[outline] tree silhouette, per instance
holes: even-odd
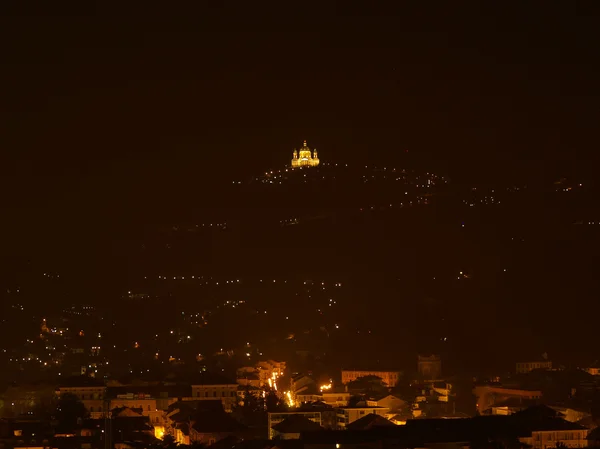
[[[360,377],[348,383],[348,389],[353,392],[361,393],[369,395],[379,395],[388,393],[389,389],[380,377],[370,375],[366,376]]]
[[[249,388],[246,388],[243,393],[242,402],[243,402],[242,407],[247,412],[256,412],[264,410],[264,401],[262,396],[258,396],[251,392]]]
[[[284,401],[282,401],[275,391],[271,391],[266,394],[265,400],[265,405],[268,412],[279,412],[286,411],[288,407],[287,406]]]
[[[351,407],[357,407],[359,403],[363,400],[361,396],[359,395],[351,395],[348,401],[348,406]]]
[[[233,407],[232,413],[235,418],[247,426],[253,426],[262,420],[262,418],[265,413],[265,402],[262,396],[262,391],[258,391],[258,394],[253,392],[248,388],[246,388],[243,393],[242,399]]]
[[[82,425],[83,419],[88,417],[89,415],[83,403],[73,394],[66,393],[62,394],[57,404],[56,413],[56,417],[60,425],[70,429],[74,429]]]

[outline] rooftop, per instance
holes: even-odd
[[[357,420],[349,424],[347,427],[348,430],[366,430],[370,429],[374,427],[387,426],[397,426],[387,419],[379,415],[375,414],[368,414]]]
[[[386,407],[376,406],[362,406],[356,405],[358,406],[349,406],[339,407],[339,409],[344,410],[349,410],[353,409],[364,410],[385,409],[387,409]]]
[[[520,415],[518,413],[510,416],[481,416],[470,418],[444,419],[416,419],[408,420],[404,426],[375,426],[362,430],[351,429],[340,431],[324,431],[302,435],[303,440],[308,444],[317,443],[321,444],[332,443],[338,444],[347,443],[386,441],[393,441],[401,447],[423,447],[428,444],[435,443],[470,442],[488,442],[494,440],[505,440],[531,436],[532,432],[563,430],[586,430],[578,424],[568,422],[560,418],[537,416],[533,413]]]
[[[319,395],[319,397],[322,393],[318,388],[316,384],[312,383],[300,389],[295,393],[298,395]]]
[[[276,425],[272,426],[273,429],[280,433],[292,433],[311,432],[318,431],[323,429],[320,425],[310,420],[302,415],[296,414],[292,414]]]
[[[228,414],[224,412],[217,413],[209,412],[201,412],[192,417],[193,423],[192,428],[199,433],[231,433],[241,431],[245,429],[245,426],[244,426]]]
[[[216,413],[223,412],[223,406],[221,401],[205,400],[195,400],[191,401],[178,401],[168,406],[168,413],[173,421],[184,421],[198,412],[211,412]]]

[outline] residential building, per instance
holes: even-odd
[[[522,400],[529,400],[540,399],[542,396],[542,392],[538,390],[529,390],[513,388],[505,388],[501,386],[484,385],[480,386],[477,386],[472,390],[477,399],[477,409],[480,414],[487,410],[492,406],[497,403],[505,401],[511,398],[516,398]]]
[[[600,376],[600,367],[598,366],[593,366],[585,369],[585,371],[594,376]]]
[[[244,386],[251,385],[260,388],[266,387],[277,388],[277,380],[284,375],[286,367],[286,363],[273,360],[259,361],[256,366],[247,366],[237,369],[237,383]]]
[[[442,373],[441,368],[441,359],[438,355],[434,355],[426,356],[418,355],[418,372],[420,379],[433,381],[434,380],[441,380]]]
[[[300,439],[301,433],[314,432],[324,430],[319,424],[300,414],[292,414],[277,424],[273,425],[272,429],[273,439],[283,439],[287,440],[292,439]]]
[[[381,378],[382,380],[387,386],[392,387],[396,385],[400,378],[401,373],[397,371],[379,371],[357,370],[342,370],[341,376],[343,384],[347,384],[359,378],[369,376],[373,376]]]
[[[335,407],[342,407],[347,406],[350,398],[350,393],[346,391],[342,391],[338,389],[332,389],[334,390],[327,391],[322,393],[322,401],[326,404]]]
[[[223,439],[239,433],[243,431],[245,427],[228,414],[224,412],[218,413],[214,413],[204,412],[193,417],[189,429],[189,435],[190,443],[198,443],[205,446],[209,446]]]
[[[280,412],[268,413],[268,438],[272,439],[276,436],[276,432],[273,427],[284,421],[284,420],[292,415],[300,415],[313,422],[321,426],[321,413],[313,411],[293,411],[291,412]]]
[[[521,397],[511,397],[506,400],[495,403],[485,410],[483,410],[483,413],[493,415],[510,415],[526,409],[532,406],[538,405],[540,399],[524,399]]]
[[[77,376],[66,379],[58,388],[57,393],[58,397],[67,394],[71,394],[77,397],[84,405],[90,414],[99,413],[103,413],[105,408],[105,400],[107,388],[103,382],[94,378],[83,376]]]
[[[158,410],[156,399],[151,397],[148,395],[135,395],[132,393],[123,395],[119,395],[115,398],[111,398],[110,403],[111,410],[117,408],[127,408],[141,410],[144,416],[148,416]]]
[[[367,405],[371,407],[381,407],[389,409],[391,413],[397,412],[407,407],[408,403],[396,396],[389,394],[387,395],[382,395],[378,397],[367,400]]]
[[[0,447],[7,448],[23,448],[48,449],[53,448],[55,432],[50,423],[38,420],[8,419],[0,419]]]
[[[132,447],[132,443],[136,443],[143,447],[148,447],[154,440],[156,433],[155,429],[150,422],[149,417],[129,408],[121,408],[111,411],[112,418],[111,423],[112,437],[115,449],[128,449]],[[91,431],[90,436],[93,432],[97,432],[99,428],[103,428],[103,420],[90,420],[86,427]]]
[[[530,437],[523,437],[519,439],[523,444],[527,445],[533,449],[543,449],[556,448],[558,442],[569,448],[583,448],[588,446],[588,442],[587,438],[589,430],[575,423],[564,422],[552,429],[536,430],[532,431]]]
[[[247,387],[260,388],[261,382],[258,373],[249,373],[243,372],[245,373],[238,373],[238,376],[236,380],[238,384],[242,387]]]
[[[310,402],[316,402],[321,401],[329,405],[336,407],[342,407],[348,404],[348,399],[350,399],[350,394],[343,388],[331,388],[329,384],[329,389],[318,388],[315,383],[310,383],[295,391],[293,391],[294,402],[300,404]]]
[[[251,395],[257,399],[261,399],[265,395],[265,391],[259,388],[250,385],[246,386],[239,385],[237,390],[238,398],[239,403],[242,404],[247,394]]]
[[[278,379],[283,376],[286,368],[286,363],[273,360],[267,360],[258,362],[257,367],[258,376],[260,381],[260,387],[264,387],[268,386],[272,388],[275,388]]]
[[[545,360],[532,361],[528,362],[518,362],[516,365],[516,374],[525,374],[537,369],[550,370],[552,369],[552,361],[543,359]]]
[[[316,384],[311,384],[304,388],[299,392],[295,393],[294,397],[295,397],[294,401],[298,404],[314,402],[321,401],[323,400],[322,394],[317,387]]]
[[[431,384],[430,389],[431,394],[437,398],[438,402],[449,402],[449,400],[452,395],[452,385],[446,382],[440,381]]]
[[[380,407],[371,407],[367,406],[363,407],[358,406],[356,407],[342,407],[337,410],[338,422],[338,428],[344,429],[348,425],[369,414],[375,414],[384,417],[390,412],[390,408]]]
[[[166,412],[165,433],[171,435],[178,444],[189,445],[193,437],[199,440],[207,440],[219,438],[213,435],[212,437],[206,435],[211,433],[218,434],[216,425],[213,429],[208,429],[204,427],[197,426],[194,435],[190,428],[190,423],[198,422],[200,418],[212,415],[219,416],[226,414],[221,401],[209,400],[185,400],[172,403]]]
[[[56,394],[56,385],[44,383],[23,383],[19,384],[14,384],[8,387],[4,392],[0,393],[0,414],[4,412],[3,408],[10,408],[10,414],[14,416],[26,415],[38,408],[44,408],[51,407]]]
[[[321,423],[319,424],[324,428],[330,430],[337,429],[337,409],[322,402],[314,402],[301,405],[295,410],[301,412],[320,412]]]
[[[299,374],[297,373],[292,376],[290,388],[291,392],[297,394],[308,388],[309,385],[315,384],[314,379],[304,374]]]
[[[596,447],[600,438],[596,435],[588,435],[588,430],[577,424],[570,423],[557,416],[556,412],[546,407],[536,407],[508,416],[479,416],[471,418],[445,419],[409,419],[403,426],[392,426],[377,418],[357,420],[355,425],[339,431],[311,432],[303,435],[304,449],[342,448],[360,449],[377,449],[388,447],[431,448],[462,449],[471,447],[478,442],[491,447],[527,445],[533,449],[547,449],[554,448],[561,442],[567,447],[580,448],[589,446]]]
[[[363,416],[363,417],[349,424],[346,428],[350,431],[361,431],[370,430],[374,428],[383,427],[393,427],[397,425],[395,423],[379,415],[371,413]]]
[[[257,372],[257,368],[253,366],[245,366],[238,368],[236,371],[236,376],[239,377],[245,377],[250,374],[256,374]]]
[[[238,384],[222,376],[208,373],[202,373],[192,384],[192,399],[202,401],[217,400],[221,401],[225,411],[231,411],[232,407],[237,401]]]

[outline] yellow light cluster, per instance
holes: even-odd
[[[155,438],[162,440],[164,438],[165,434],[165,428],[162,426],[155,426],[154,428]]]
[[[276,392],[277,390],[277,383],[278,373],[274,371],[272,374],[271,378],[269,380],[269,386],[275,390]]]
[[[303,146],[300,150],[294,150],[293,154],[293,158],[291,162],[291,167],[297,167],[308,166],[312,167],[316,166],[320,163],[316,149],[311,155],[311,149],[307,145],[305,140]]]
[[[285,393],[288,406],[290,407],[294,407],[295,405],[295,403],[293,399],[290,391],[286,391],[286,393]]]

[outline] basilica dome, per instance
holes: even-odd
[[[309,148],[304,140],[303,145],[299,150],[294,150],[293,155],[292,163],[292,167],[307,166],[317,166],[320,162],[318,158],[316,148],[314,151]]]

